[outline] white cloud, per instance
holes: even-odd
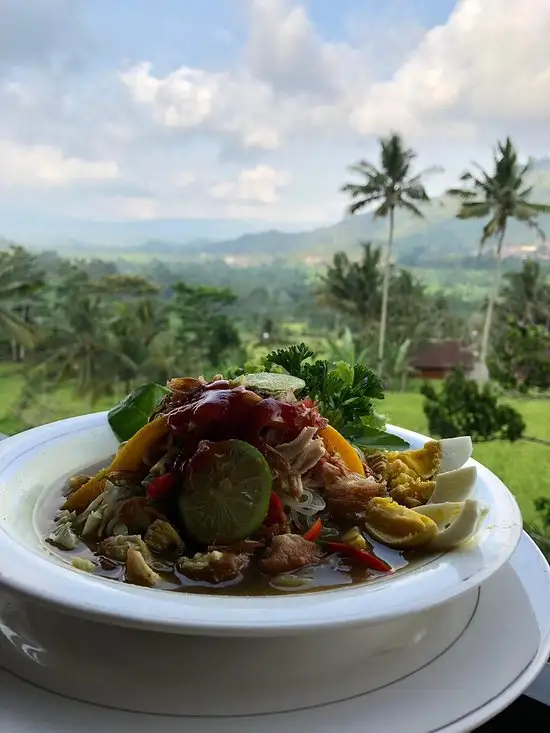
[[[211,187],[210,192],[211,196],[216,199],[223,199],[235,202],[257,203],[264,204],[275,204],[279,199],[279,189],[290,184],[291,177],[288,172],[277,170],[267,165],[259,165],[254,168],[242,170],[235,180],[220,182]]]
[[[97,161],[85,160],[75,157],[66,157],[61,150],[45,145],[27,146],[18,144],[8,140],[0,140],[0,183],[11,186],[40,185],[55,186],[86,181],[110,181],[119,177],[119,170],[116,161]]]
[[[183,132],[202,127],[217,133],[235,134],[246,148],[275,149],[279,144],[278,132],[270,125],[269,114],[262,114],[262,109],[271,110],[274,95],[266,85],[254,79],[244,70],[233,73],[224,71],[212,72],[182,66],[163,78],[153,75],[151,63],[143,62],[120,74],[120,78],[135,103],[149,109],[154,120],[163,127]]]
[[[408,3],[406,14],[401,0],[388,0],[395,10],[377,12],[374,21],[358,0],[355,18],[347,24],[347,35],[316,26],[301,0],[249,0],[239,3],[247,26],[235,33],[241,45],[225,44],[218,65],[212,55],[207,69],[192,61],[183,44],[179,56],[158,54],[123,62],[113,45],[94,69],[66,71],[64,43],[74,56],[75,43],[65,38],[70,29],[83,33],[73,0],[43,0],[55,15],[58,31],[33,51],[32,40],[40,30],[42,0],[0,0],[0,13],[8,5],[24,42],[0,47],[0,181],[4,198],[9,186],[48,188],[47,203],[65,210],[70,197],[71,209],[124,218],[151,218],[167,216],[238,217],[300,222],[336,218],[343,212],[345,200],[337,191],[346,175],[346,166],[361,157],[377,158],[377,138],[396,128],[420,154],[419,166],[440,163],[448,170],[433,185],[446,186],[472,157],[484,161],[496,139],[510,133],[526,155],[542,155],[550,149],[550,0],[457,0],[454,12],[438,27],[423,31]],[[62,10],[71,7],[70,26],[62,26]]]
[[[101,210],[102,217],[106,218],[136,220],[152,220],[162,215],[162,211],[159,207],[159,202],[152,198],[136,196],[125,196],[115,195],[103,198],[95,202]]]
[[[354,110],[352,123],[360,133],[369,134],[391,126],[416,135],[423,130],[428,136],[442,124],[470,133],[472,125],[479,128],[489,121],[503,126],[518,121],[528,124],[538,121],[550,122],[550,3],[546,0],[525,0],[520,6],[516,0],[461,0],[445,24],[431,29],[390,80],[373,85],[368,95]]]
[[[180,170],[175,173],[172,179],[174,185],[178,188],[183,188],[187,187],[196,182],[196,177],[193,173],[184,170]]]

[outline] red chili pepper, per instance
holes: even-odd
[[[381,572],[393,572],[391,566],[370,552],[366,550],[355,548],[343,542],[327,542],[327,547],[333,552],[341,553],[355,560],[369,568]]]
[[[167,473],[156,478],[151,481],[148,486],[146,495],[148,500],[153,501],[159,500],[165,498],[176,482],[177,473],[171,472],[172,473]]]
[[[321,533],[323,526],[322,522],[320,518],[318,518],[308,531],[303,535],[303,538],[309,541],[314,542],[318,539]]]
[[[277,524],[281,524],[285,521],[286,517],[282,500],[275,492],[271,492],[269,507],[266,517],[263,523],[266,526],[272,526]]]

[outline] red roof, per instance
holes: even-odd
[[[474,364],[474,356],[471,350],[463,346],[459,340],[453,339],[447,340],[432,340],[421,345],[412,356],[410,362],[415,369],[422,370],[438,369],[445,370],[449,370],[457,366],[463,366],[467,369],[471,369]]]

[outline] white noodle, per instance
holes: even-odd
[[[297,513],[307,517],[317,514],[325,509],[326,505],[325,501],[318,492],[312,489],[304,489],[300,499],[288,496],[282,497],[283,503]]]

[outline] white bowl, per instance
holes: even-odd
[[[33,514],[42,497],[69,476],[108,459],[119,446],[102,412],[38,427],[0,443],[0,633],[0,653],[4,664],[37,684],[84,699],[139,710],[225,714],[249,711],[251,703],[257,712],[298,706],[300,686],[309,675],[320,677],[315,692],[323,700],[335,692],[334,673],[349,681],[356,664],[376,656],[419,644],[420,657],[448,644],[459,633],[470,614],[476,588],[501,567],[516,549],[521,533],[521,516],[514,498],[495,476],[479,464],[475,495],[491,508],[476,541],[391,577],[338,590],[274,597],[240,597],[197,595],[139,588],[77,571],[47,550],[36,528]],[[229,682],[206,702],[201,692],[223,656],[225,680],[238,679],[242,689],[257,687],[252,702],[238,697]],[[146,651],[163,695],[140,695],[149,678],[138,661]],[[113,689],[96,681],[108,655],[109,677],[124,677],[124,683]],[[278,684],[270,695],[265,674],[259,674],[268,654]],[[410,431],[390,427],[416,448],[428,439]],[[328,630],[330,634],[330,674],[324,678],[320,668],[327,668]],[[202,659],[191,666],[192,674],[184,670],[181,658]],[[304,648],[303,660],[299,660],[298,644]],[[71,663],[80,668],[76,676]]]

